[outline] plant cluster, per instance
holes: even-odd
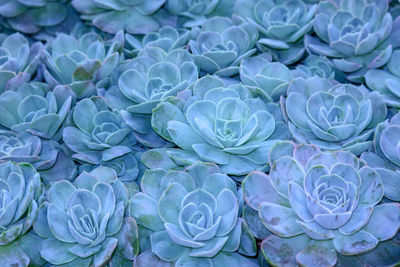
[[[348,266],[400,266],[400,1],[394,0],[0,0],[0,265],[6,267],[132,267],[187,267],[296,266],[315,267]]]

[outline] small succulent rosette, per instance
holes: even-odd
[[[385,68],[386,69],[374,69],[368,70],[365,76],[366,85],[372,90],[379,92],[383,97],[386,104],[389,107],[400,109],[400,54],[400,50],[393,51],[393,53]]]
[[[239,19],[234,20],[226,17],[213,17],[203,23],[200,31],[195,39],[189,41],[190,50],[194,56],[195,61],[198,67],[205,73],[218,75],[222,77],[229,77],[238,74],[241,61],[247,58],[256,52],[255,44],[258,38],[258,32],[254,26]]]
[[[241,85],[234,85],[226,88],[221,79],[213,76],[207,76],[198,80],[193,87],[193,95],[185,102],[176,98],[171,98],[167,101],[163,101],[153,110],[152,123],[153,128],[160,136],[182,148],[181,153],[177,150],[170,150],[175,154],[175,158],[198,160],[212,162],[219,165],[222,172],[236,176],[245,175],[256,169],[267,168],[268,161],[267,156],[269,148],[280,139],[288,138],[288,131],[281,114],[278,105],[262,98],[264,95],[260,89]]]
[[[223,0],[201,0],[197,1],[187,0],[167,0],[165,8],[173,14],[178,16],[178,24],[184,27],[192,27],[201,26],[209,17],[218,16],[231,17],[235,1]]]
[[[368,150],[371,145],[371,141],[375,127],[381,122],[386,119],[387,109],[382,96],[376,92],[371,92],[363,86],[357,86],[349,84],[339,84],[333,80],[323,79],[317,77],[313,77],[308,79],[296,78],[288,89],[288,95],[285,101],[281,101],[282,109],[285,109],[288,121],[289,129],[295,140],[300,143],[311,143],[319,146],[325,150],[348,150],[357,155]]]
[[[270,52],[274,57],[278,61],[288,65],[292,64],[301,59],[305,52],[303,41],[303,37],[312,30],[316,5],[309,5],[300,0],[237,0],[235,6],[235,13],[251,23],[257,28],[260,33],[261,37],[258,41],[258,45],[261,50]]]
[[[331,1],[320,1],[315,17],[314,30],[317,36],[306,36],[305,41],[305,46],[310,52],[329,57],[336,68],[347,74],[347,79],[354,82],[363,82],[363,76],[368,69],[380,68],[387,63],[391,56],[393,48],[399,46],[400,44],[396,36],[400,28],[400,19],[393,20],[392,16],[388,11],[388,0],[335,0]]]
[[[116,173],[119,180],[125,184],[126,186],[131,185],[135,188],[137,187],[136,182],[140,172],[140,168],[136,153],[132,152],[121,156],[109,161],[102,161],[99,165],[87,164],[81,164],[79,167],[79,173],[86,171],[88,172],[100,166],[108,167],[113,169]]]
[[[110,262],[120,266],[127,264],[134,259],[139,250],[138,228],[135,220],[131,217],[125,217],[125,211],[129,197],[128,191],[122,182],[118,180],[115,171],[106,167],[99,167],[89,173],[85,172],[79,175],[73,183],[66,181],[59,181],[53,184],[47,191],[47,201],[42,204],[39,209],[38,218],[34,224],[34,230],[36,234],[43,238],[38,247],[41,257],[54,266],[65,265],[86,267],[93,266],[100,267]]]
[[[125,34],[126,46],[125,54],[132,56],[132,57],[136,55],[146,47],[157,47],[162,49],[167,53],[175,49],[182,48],[187,45],[190,36],[190,32],[185,29],[177,29],[173,27],[169,26],[164,26],[155,32],[150,32],[141,37],[142,36],[135,35]]]
[[[400,227],[400,204],[393,202],[382,202],[385,187],[379,174],[348,151],[321,152],[315,145],[296,145],[290,142],[282,142],[275,145],[271,150],[269,155],[272,167],[269,175],[258,171],[249,174],[242,183],[244,199],[250,207],[258,212],[259,220],[273,234],[265,238],[261,244],[261,251],[268,262],[275,266],[294,266],[298,264],[307,267],[316,266],[320,267],[337,265],[360,266],[369,263],[369,258],[378,263],[373,266],[386,266],[400,263],[396,255],[400,247],[395,237]],[[397,262],[390,262],[393,258]]]
[[[43,47],[42,43],[38,42],[31,44],[29,42],[21,33],[15,33],[7,36],[1,40],[0,53],[0,94],[7,90],[17,87],[30,80],[35,78],[39,64],[41,51]]]
[[[239,203],[240,195],[233,180],[225,174],[221,173],[215,164],[207,163],[198,163],[188,167],[183,171],[167,171],[163,169],[152,169],[146,171],[141,181],[142,192],[135,194],[129,201],[129,214],[136,219],[137,223],[151,232],[149,245],[152,252],[163,261],[175,263],[175,266],[223,266],[231,264],[235,266],[257,266],[257,264],[244,256],[255,256],[256,252],[255,239],[248,233],[246,224],[239,216],[240,211]]]
[[[265,97],[271,99],[271,101],[278,101],[281,95],[286,96],[287,89],[292,79],[291,72],[287,66],[278,62],[271,62],[271,55],[268,53],[263,53],[256,56],[250,57],[242,61],[240,65],[240,79],[243,84],[256,87],[260,89],[264,92]]]
[[[98,34],[94,32],[89,32],[77,38],[72,35],[67,35],[63,33],[59,33],[55,39],[48,45],[48,49],[42,51],[43,55],[42,57],[46,67],[44,75],[45,80],[51,87],[55,87],[59,85],[68,86],[76,95],[78,99],[91,96],[96,93],[96,89],[106,87],[113,71],[117,66],[123,57],[119,54],[123,50],[124,44],[124,36],[123,32],[118,32],[113,38],[107,42]]]
[[[311,54],[296,66],[292,71],[293,77],[302,77],[305,79],[310,78],[316,76],[321,78],[330,79],[335,79],[338,81],[344,81],[344,74],[337,70],[333,64],[328,58],[324,56],[320,56]]]
[[[63,148],[58,143],[53,140],[40,139],[40,138],[29,133],[16,133],[9,131],[0,130],[0,162],[5,162],[9,161],[22,163],[24,162],[32,164],[37,171],[39,172],[43,182],[47,183],[51,181],[64,179],[69,180],[73,179],[76,175],[76,166],[72,159],[71,159],[65,154]]]
[[[28,266],[29,263],[34,264],[43,264],[43,262],[35,257],[35,253],[30,246],[33,242],[37,241],[38,238],[28,232],[32,226],[38,215],[38,208],[42,201],[44,192],[40,177],[32,165],[28,163],[1,162],[0,165],[1,202],[0,209],[0,250],[1,264],[4,266]]]
[[[376,170],[380,175],[385,186],[385,197],[398,202],[400,201],[400,149],[400,112],[389,120],[391,121],[386,121],[378,125],[376,129],[374,140],[373,152],[366,152],[361,155],[361,157],[368,165]]]
[[[185,90],[190,85],[198,79],[198,70],[193,58],[186,50],[180,49],[174,49],[167,53],[160,48],[154,47],[148,47],[141,51],[137,57],[131,60],[125,62],[121,69],[122,74],[118,77],[118,84],[111,87],[103,94],[113,108],[121,111],[121,114],[125,121],[133,130],[138,141],[144,145],[150,147],[161,147],[166,145],[166,141],[157,135],[151,128],[151,121],[152,111],[157,105],[161,101],[169,96],[175,96],[181,91]]]
[[[64,122],[72,105],[73,97],[70,92],[59,88],[52,91],[46,83],[31,82],[25,83],[18,87],[4,92],[0,96],[0,125],[15,132],[29,132],[42,138],[59,140],[61,136],[62,128]]]
[[[0,14],[4,19],[4,26],[13,30],[21,32],[25,34],[43,34],[43,30],[50,28],[55,28],[58,26],[62,26],[63,22],[67,21],[71,11],[66,4],[68,0],[53,1],[51,0],[29,1],[22,1],[6,0],[1,2],[0,7]]]
[[[163,25],[169,24],[174,25],[176,20],[165,10],[160,8],[164,4],[166,0],[137,0],[133,1],[121,0],[108,1],[76,0],[72,0],[72,5],[81,15],[81,19],[85,20],[98,28],[102,31],[107,33],[114,34],[122,30],[131,34],[145,34],[149,32],[156,31]]]
[[[65,144],[73,151],[72,158],[81,162],[95,165],[116,159],[132,152],[132,148],[136,144],[136,140],[132,133],[132,131],[126,124],[122,118],[118,113],[112,111],[104,99],[104,98],[97,96],[86,98],[78,102],[71,112],[73,126],[65,127],[63,131],[63,139]]]

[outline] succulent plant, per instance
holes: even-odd
[[[133,1],[121,0],[108,1],[104,0],[93,1],[89,0],[72,0],[73,7],[81,14],[81,18],[88,21],[103,31],[109,33],[114,34],[121,30],[133,34],[143,34],[158,30],[161,25],[170,24],[174,24],[174,19],[164,10],[160,8],[166,0],[137,0]]]
[[[289,142],[282,142],[277,144],[271,149],[269,157],[272,166],[269,175],[257,171],[250,174],[245,178],[242,184],[244,198],[247,204],[258,212],[259,218],[263,225],[273,233],[262,242],[261,249],[264,256],[271,265],[331,266],[345,264],[352,266],[361,266],[362,259],[355,256],[370,253],[376,260],[383,259],[388,260],[395,251],[386,251],[382,254],[381,249],[374,250],[380,242],[389,240],[395,237],[400,227],[400,205],[396,203],[380,203],[384,194],[384,188],[382,180],[378,173],[347,151],[322,152],[314,145],[296,145]]]
[[[201,70],[207,73],[227,77],[232,76],[238,73],[240,62],[255,53],[256,49],[254,47],[258,37],[258,33],[254,26],[247,22],[237,21],[224,17],[214,17],[209,19],[202,24],[200,32],[195,40],[189,40],[189,46],[191,51],[194,56],[195,61]]]
[[[373,152],[362,153],[361,158],[366,161],[368,165],[376,170],[380,175],[385,186],[385,196],[390,199],[396,201],[400,201],[400,192],[398,189],[400,186],[400,155],[399,151],[400,143],[400,113],[398,113],[389,121],[385,121],[377,126],[374,138]]]
[[[225,0],[201,0],[197,1],[187,0],[179,1],[181,0],[166,0],[166,7],[173,15],[178,15],[182,22],[178,24],[183,24],[184,27],[190,27],[201,26],[208,18],[216,15],[220,16],[231,17],[235,1]]]
[[[128,34],[125,35],[126,43],[128,47],[125,51],[126,54],[135,55],[147,47],[157,47],[163,49],[167,53],[172,50],[179,48],[183,48],[187,43],[190,36],[190,31],[183,29],[176,29],[170,26],[164,26],[156,32],[150,32],[146,34],[141,38],[139,36],[135,36]]]
[[[350,81],[359,82],[363,82],[363,76],[367,69],[373,69],[381,67],[390,59],[393,48],[400,45],[396,37],[389,40],[391,34],[397,35],[400,28],[400,19],[393,20],[391,15],[388,11],[388,0],[335,0],[331,1],[320,1],[315,17],[314,30],[318,37],[307,36],[305,40],[306,47],[312,52],[332,58],[332,63],[340,70],[348,74],[347,77]]]
[[[292,70],[292,75],[295,77],[302,77],[305,79],[315,76],[322,78],[331,79],[341,80],[334,66],[330,61],[330,60],[323,56],[319,56],[311,54],[306,59],[296,66],[295,70]]]
[[[29,253],[24,250],[25,242],[29,243],[30,236],[25,235],[31,228],[38,215],[38,208],[43,198],[43,187],[39,175],[31,164],[27,163],[22,163],[2,162],[0,165],[0,182],[2,186],[1,195],[0,216],[1,220],[0,237],[0,256],[2,259],[2,264],[6,266],[27,266],[30,261]]]
[[[0,16],[5,17],[5,26],[17,31],[27,34],[35,34],[40,32],[44,28],[53,27],[61,24],[67,19],[68,13],[68,8],[66,4],[69,0],[61,0],[57,1],[47,0],[30,1],[18,0],[3,0],[0,4]]]
[[[70,264],[70,266],[104,266],[113,256],[133,260],[138,252],[138,232],[136,221],[131,217],[125,217],[124,213],[129,197],[128,191],[111,168],[99,167],[89,173],[84,172],[77,177],[73,184],[67,181],[59,181],[53,184],[47,192],[47,201],[40,206],[37,220],[34,225],[34,231],[44,239],[39,245],[40,255],[52,265]]]
[[[358,87],[350,84],[339,84],[332,80],[322,79],[317,77],[313,77],[306,80],[301,78],[296,78],[288,89],[288,95],[286,99],[285,108],[289,122],[289,129],[296,140],[301,143],[310,143],[315,144],[326,150],[334,150],[343,149],[348,150],[357,155],[369,149],[374,128],[386,118],[387,110],[382,97],[379,93],[369,91],[363,86]]]
[[[247,20],[257,27],[261,35],[258,43],[261,49],[270,52],[274,57],[278,61],[288,65],[292,64],[301,59],[305,51],[303,43],[303,38],[312,28],[314,20],[314,16],[316,9],[316,5],[307,5],[300,0],[292,0],[288,1],[284,0],[237,0],[235,6],[235,13]]]
[[[51,43],[48,48],[49,51],[43,50],[43,59],[46,65],[45,79],[48,84],[53,87],[60,85],[66,85],[73,90],[79,99],[93,95],[96,91],[96,85],[104,86],[107,82],[112,72],[119,62],[121,58],[120,53],[124,46],[124,37],[123,32],[117,33],[107,46],[102,37],[94,32],[90,32],[83,35],[78,39],[71,35],[60,33]]]
[[[72,159],[65,155],[61,146],[53,140],[41,140],[40,138],[29,133],[19,133],[17,134],[11,131],[0,130],[0,162],[6,162],[8,161],[24,163],[22,162],[31,163],[40,174],[43,182],[48,182],[54,180],[59,180],[63,179],[70,180],[74,178],[76,174],[76,167]]]
[[[60,132],[64,121],[70,109],[73,97],[69,92],[59,88],[51,91],[48,85],[44,83],[34,82],[25,83],[14,89],[3,92],[0,96],[0,125],[15,132],[29,132],[43,138],[59,140],[60,136]]]
[[[72,113],[72,118],[74,126],[65,127],[63,131],[63,139],[66,145],[74,152],[71,158],[87,163],[96,165],[102,162],[109,161],[127,154],[132,151],[132,147],[136,144],[136,140],[132,134],[131,129],[124,123],[122,118],[117,113],[113,113],[103,98],[98,96],[95,96],[90,98],[86,98],[77,103]]]
[[[400,109],[400,68],[399,64],[400,60],[400,50],[395,50],[392,55],[386,66],[385,70],[377,69],[372,69],[367,71],[365,75],[365,79],[367,86],[371,89],[380,93],[383,97],[385,102],[388,106]]]
[[[174,143],[184,150],[185,156],[197,157],[204,161],[212,162],[218,164],[223,172],[234,175],[244,175],[256,169],[267,167],[267,157],[268,149],[281,138],[286,138],[288,130],[283,122],[281,114],[277,105],[257,97],[253,97],[253,94],[263,96],[259,89],[247,87],[242,85],[234,85],[226,88],[219,78],[211,76],[207,76],[197,81],[193,88],[193,96],[184,103],[177,100],[163,101],[153,110],[152,125],[155,131],[167,140]]]
[[[250,86],[254,86],[259,88],[265,93],[266,97],[271,98],[275,101],[279,100],[281,95],[285,95],[288,87],[291,81],[291,73],[289,69],[284,65],[278,62],[271,62],[271,55],[267,53],[263,53],[256,56],[251,57],[243,60],[240,66],[240,78],[242,83]]]
[[[2,40],[0,50],[0,94],[6,90],[17,87],[34,77],[39,64],[40,55],[43,45],[39,42],[30,45],[27,39],[19,33],[16,33],[9,35]]]
[[[98,167],[101,166],[112,168],[115,172],[119,180],[125,184],[125,186],[129,187],[128,190],[131,188],[137,189],[137,179],[141,170],[139,165],[138,158],[140,158],[140,154],[132,152],[122,156],[109,161],[104,161],[97,165],[87,164],[81,164],[79,169],[79,173],[82,173],[84,171],[89,172]]]
[[[116,109],[121,110],[121,114],[125,121],[133,130],[138,141],[147,146],[152,147],[159,147],[165,145],[165,141],[157,135],[151,128],[151,121],[152,109],[156,107],[159,102],[169,96],[174,96],[198,79],[198,71],[192,56],[186,51],[182,49],[175,49],[166,54],[161,48],[153,47],[148,47],[141,52],[137,57],[125,63],[124,72],[118,77],[118,86],[114,86],[106,91],[105,96],[112,107]]]
[[[220,173],[216,165],[209,163],[198,163],[189,167],[182,171],[168,171],[161,169],[154,169],[146,171],[141,181],[142,192],[135,194],[129,201],[129,214],[134,217],[139,225],[151,230],[150,241],[152,252],[164,261],[175,262],[175,266],[223,266],[230,263],[246,266],[258,266],[250,260],[239,254],[252,256],[256,254],[254,238],[245,231],[247,227],[239,216],[239,194],[233,181],[226,174]]]

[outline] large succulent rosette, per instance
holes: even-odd
[[[147,146],[152,147],[159,147],[164,146],[166,142],[155,133],[151,128],[150,122],[152,113],[152,109],[156,107],[158,103],[169,96],[175,96],[198,79],[198,70],[191,55],[186,51],[182,49],[175,49],[167,53],[160,48],[154,47],[148,47],[139,53],[138,57],[125,62],[121,67],[122,74],[118,77],[118,86],[114,85],[105,92],[104,96],[113,108],[121,110],[121,114],[125,121],[133,130],[138,141]]]
[[[387,63],[391,56],[393,48],[399,46],[400,44],[396,36],[399,32],[400,28],[400,20],[398,17],[394,22],[391,15],[388,11],[388,0],[335,0],[331,1],[320,1],[317,12],[315,17],[314,28],[317,37],[307,36],[305,40],[306,47],[313,53],[326,56],[332,59],[333,64],[340,70],[348,74],[347,77],[350,81],[363,82],[363,75],[369,69],[373,69],[381,67]]]
[[[200,32],[195,40],[189,40],[189,46],[198,67],[207,74],[214,74],[225,77],[233,76],[238,73],[240,62],[256,52],[254,47],[258,37],[258,33],[254,26],[247,22],[244,22],[238,19],[234,20],[224,17],[212,17],[202,24]]]
[[[173,25],[175,21],[168,12],[160,8],[166,0],[137,0],[133,1],[123,0],[117,0],[111,1],[99,0],[95,1],[89,0],[73,0],[72,3],[73,7],[81,14],[81,18],[89,22],[103,31],[109,33],[114,34],[121,30],[133,34],[143,34],[158,30],[160,25],[171,24]]]
[[[372,69],[368,71],[365,75],[365,80],[367,85],[370,89],[378,92],[382,95],[387,106],[399,109],[400,107],[400,50],[393,51],[393,53],[384,70],[382,69]]]
[[[226,88],[219,78],[207,76],[197,81],[193,88],[193,95],[185,103],[177,98],[162,102],[153,110],[152,125],[157,133],[166,139],[180,147],[187,158],[191,157],[218,164],[223,172],[233,175],[244,175],[254,170],[267,167],[267,154],[269,149],[278,139],[287,137],[287,129],[282,120],[282,116],[277,105],[261,98],[265,96],[260,89],[247,87],[242,85],[234,85]],[[259,96],[254,98],[253,94]]]
[[[20,266],[28,266],[29,262],[34,264],[39,262],[30,259],[34,253],[29,246],[31,241],[36,241],[35,237],[27,233],[32,226],[38,215],[38,207],[43,199],[44,189],[39,175],[31,164],[27,163],[0,162],[0,177],[1,191],[0,195],[2,200],[0,206],[0,255],[3,266],[11,266],[16,263]]]
[[[293,64],[301,59],[305,51],[303,43],[303,38],[312,28],[314,20],[314,16],[316,9],[316,5],[308,5],[301,0],[237,0],[235,6],[235,14],[240,16],[249,21],[256,26],[262,37],[257,41],[262,50],[271,52],[275,59],[287,65]]]
[[[51,41],[47,50],[43,50],[43,60],[46,66],[44,77],[47,83],[52,87],[59,85],[66,86],[75,92],[78,98],[88,97],[96,93],[96,88],[102,88],[108,84],[108,79],[121,60],[120,53],[124,46],[124,37],[123,32],[117,33],[112,40],[107,42],[98,34],[94,32],[89,32],[77,38],[73,35],[67,35],[63,33],[59,33],[55,39]]]
[[[182,171],[167,171],[163,169],[154,169],[146,171],[141,181],[142,192],[136,194],[129,200],[129,214],[135,218],[140,226],[147,228],[151,231],[150,240],[151,251],[164,261],[175,262],[175,266],[223,266],[231,262],[238,265],[257,266],[252,261],[240,255],[241,254],[252,256],[256,254],[254,240],[245,230],[247,226],[239,216],[239,195],[234,182],[225,174],[220,173],[216,165],[208,163],[198,163],[189,167]],[[243,241],[247,243],[243,248]]]
[[[261,249],[265,258],[273,265],[331,266],[345,264],[353,266],[361,266],[370,256],[381,262],[389,261],[400,245],[395,240],[391,240],[397,233],[400,227],[400,205],[396,203],[382,203],[382,198],[386,189],[379,174],[371,168],[365,165],[355,156],[349,152],[342,151],[328,152],[320,152],[317,147],[310,145],[295,145],[289,142],[282,142],[275,145],[271,150],[269,155],[272,167],[269,175],[259,172],[253,172],[245,178],[242,185],[244,198],[247,204],[252,208],[258,211],[259,218],[264,226],[273,233],[262,242]]]
[[[136,140],[133,135],[131,129],[124,123],[122,118],[117,113],[113,113],[102,97],[93,97],[84,99],[77,103],[72,113],[72,118],[74,126],[65,127],[63,133],[63,139],[66,145],[74,152],[71,158],[87,163],[95,165],[117,158],[130,153],[132,151],[132,147],[136,144]]]
[[[112,169],[105,167],[100,167],[89,173],[85,172],[78,176],[73,184],[67,181],[59,181],[53,184],[47,192],[47,201],[42,204],[39,211],[38,218],[34,225],[34,231],[44,239],[39,245],[39,252],[42,257],[54,266],[68,264],[72,266],[80,266],[84,267],[93,266],[103,266],[110,261],[111,257],[117,257],[128,260],[133,260],[138,252],[138,231],[136,222],[133,218],[124,216],[125,209],[129,196],[128,191]]]
[[[385,185],[389,185],[385,189],[385,196],[390,199],[396,201],[400,201],[400,154],[399,150],[400,144],[400,113],[397,113],[390,121],[386,121],[378,125],[375,132],[373,150],[362,154],[361,158],[366,161],[368,165],[376,170],[380,175]]]
[[[288,90],[288,95],[285,102],[285,108],[289,122],[289,129],[296,140],[301,143],[310,143],[315,144],[326,150],[334,150],[343,149],[348,150],[358,155],[369,149],[374,129],[378,123],[382,122],[386,118],[387,110],[382,97],[379,93],[369,91],[363,86],[358,87],[350,84],[338,84],[334,80],[330,80],[314,77],[306,80],[302,78],[295,79]]]

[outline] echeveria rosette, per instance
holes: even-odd
[[[196,1],[188,0],[166,0],[166,9],[170,11],[173,14],[178,16],[178,24],[181,24],[185,27],[193,27],[200,26],[209,18],[213,16],[218,16],[231,17],[235,1],[225,0],[200,0]]]
[[[0,3],[0,15],[5,18],[5,26],[17,31],[23,32],[25,34],[37,34],[43,29],[60,25],[67,19],[68,13],[68,8],[66,4],[67,0],[56,1],[46,0],[35,1],[13,0],[5,0]]]
[[[365,76],[365,80],[368,87],[372,90],[379,92],[383,97],[386,104],[390,107],[400,109],[400,54],[400,50],[395,50],[389,60],[389,61],[384,69],[374,69],[368,70]]]
[[[330,60],[324,56],[321,56],[310,54],[306,59],[301,62],[301,64],[298,64],[292,72],[293,77],[302,77],[305,79],[315,76],[322,78],[331,79],[335,79],[339,81],[342,81],[341,73],[336,68]]]
[[[29,262],[34,263],[30,258],[32,254],[31,248],[26,251],[26,243],[29,247],[30,241],[35,238],[27,233],[32,226],[38,215],[38,207],[43,199],[44,189],[39,175],[31,164],[25,163],[2,162],[0,165],[0,182],[2,190],[0,194],[2,201],[0,207],[0,257],[3,259],[2,262],[5,266],[11,266],[14,264],[18,266],[28,266]]]
[[[175,25],[175,19],[167,12],[163,9],[160,9],[166,0],[137,0],[133,1],[125,0],[113,0],[115,1],[99,0],[95,1],[89,0],[73,0],[72,3],[73,7],[81,14],[81,18],[88,21],[101,30],[110,34],[114,34],[121,30],[133,34],[145,34],[159,29],[161,25],[171,24]]]
[[[140,153],[131,152],[122,156],[109,161],[104,161],[97,165],[87,164],[81,164],[78,171],[81,173],[84,171],[88,172],[100,166],[108,167],[114,170],[119,180],[124,183],[124,184],[128,189],[128,191],[133,190],[137,190],[137,180],[141,171],[141,167],[139,164],[138,160],[140,157]]]
[[[141,183],[142,192],[136,194],[129,200],[129,214],[134,217],[139,225],[151,230],[150,239],[151,251],[161,259],[168,262],[175,262],[175,266],[223,266],[231,262],[247,266],[257,266],[251,261],[241,255],[254,256],[256,252],[254,238],[246,232],[247,226],[239,216],[239,201],[240,197],[235,184],[231,178],[225,174],[221,173],[215,164],[200,162],[188,167],[183,171],[167,171],[163,169],[155,169],[147,170],[142,178]]]
[[[267,157],[268,149],[279,139],[286,138],[288,130],[282,119],[278,105],[262,98],[263,94],[260,89],[247,87],[242,85],[234,85],[226,88],[223,83],[218,77],[207,76],[198,80],[193,87],[193,96],[184,103],[178,99],[170,99],[162,102],[153,110],[152,125],[155,131],[163,137],[183,149],[184,158],[199,158],[204,161],[216,163],[224,173],[235,175],[244,175],[256,169],[267,168]],[[261,97],[253,98],[253,93]]]
[[[43,182],[46,182],[63,179],[70,180],[76,177],[76,167],[72,159],[66,156],[61,146],[56,142],[52,140],[40,139],[40,138],[29,133],[19,133],[17,134],[11,131],[0,130],[0,162],[5,162],[9,161],[16,162],[24,162],[32,164],[36,170],[40,173]]]
[[[346,79],[356,82],[363,82],[363,76],[368,69],[373,69],[381,67],[387,63],[391,56],[393,48],[399,45],[395,38],[390,38],[392,33],[395,36],[400,28],[400,19],[393,20],[391,15],[388,11],[388,0],[336,0],[332,1],[320,1],[315,17],[314,28],[317,37],[307,36],[305,40],[305,45],[311,52],[331,58],[334,65],[340,70],[348,74]]]
[[[141,52],[136,58],[126,62],[123,68],[123,72],[118,79],[118,86],[113,86],[105,92],[105,97],[114,109],[121,110],[121,114],[125,121],[133,130],[138,141],[148,147],[159,147],[163,146],[167,143],[155,133],[151,127],[151,120],[152,110],[161,101],[169,96],[175,96],[198,79],[198,69],[194,62],[192,55],[183,49],[175,49],[167,53],[160,48],[154,47],[148,47]]]
[[[93,266],[103,266],[110,261],[112,257],[118,257],[121,261],[134,259],[138,252],[138,231],[136,221],[131,217],[125,217],[125,211],[129,196],[128,191],[121,181],[117,180],[117,175],[111,168],[99,167],[89,173],[85,172],[79,175],[73,183],[64,180],[53,183],[46,193],[48,201],[44,202],[40,207],[37,220],[34,225],[34,232],[44,239],[38,247],[41,256],[51,264],[57,266],[67,264],[84,267]]]
[[[169,26],[164,26],[156,32],[150,32],[146,34],[141,38],[138,36],[134,36],[129,34],[125,34],[126,44],[127,48],[125,51],[126,54],[134,55],[138,53],[147,47],[157,47],[162,49],[167,53],[172,50],[186,46],[190,36],[190,31],[183,29],[177,29],[173,27]]]
[[[44,83],[34,82],[25,83],[14,89],[3,92],[0,96],[0,125],[15,132],[29,132],[43,138],[50,139],[59,140],[60,136],[60,131],[67,115],[71,107],[73,97],[69,92],[59,88],[51,91],[48,85]]]
[[[207,74],[215,74],[224,77],[231,77],[239,72],[239,63],[256,52],[254,47],[258,37],[258,33],[254,26],[249,23],[238,20],[233,20],[226,17],[213,17],[204,22],[201,27],[201,30],[196,39],[189,41],[189,46],[198,67]]]
[[[260,33],[260,37],[258,44],[262,50],[270,52],[276,60],[287,65],[293,64],[301,59],[305,51],[303,40],[304,35],[312,30],[316,5],[308,5],[299,0],[237,0],[235,6],[235,13],[255,25]]]
[[[47,50],[43,50],[43,60],[46,66],[44,77],[47,83],[52,87],[59,85],[67,86],[73,90],[79,99],[90,96],[96,93],[97,85],[101,88],[107,85],[109,79],[113,71],[119,63],[122,56],[120,54],[124,46],[124,36],[123,32],[118,32],[113,38],[106,43],[100,35],[94,32],[89,32],[77,38],[72,35],[68,35],[60,32],[55,39],[50,43]]]
[[[40,54],[43,46],[39,41],[31,45],[27,39],[21,33],[15,33],[8,36],[3,40],[0,49],[0,94],[6,90],[17,87],[35,77],[36,71],[39,64]]]
[[[65,127],[63,131],[63,139],[66,145],[74,152],[71,158],[87,163],[95,165],[105,161],[109,161],[127,154],[132,151],[132,147],[136,144],[136,140],[133,135],[131,129],[126,125],[121,117],[118,113],[113,112],[103,98],[98,96],[86,98],[77,103],[72,112],[72,118],[74,126]]]
[[[366,152],[361,155],[361,157],[368,165],[376,170],[380,175],[385,186],[385,197],[386,197],[394,201],[400,201],[400,154],[399,150],[400,144],[400,113],[398,113],[388,121],[383,122],[377,126],[374,138],[373,152]]]
[[[279,266],[286,264],[308,266],[332,266],[346,263],[352,266],[360,266],[362,261],[358,256],[373,255],[373,257],[384,259],[391,254],[397,245],[389,239],[395,237],[400,227],[400,205],[396,203],[381,203],[385,188],[380,175],[348,151],[320,152],[316,146],[310,145],[296,145],[289,142],[282,142],[276,144],[271,150],[269,155],[272,167],[269,175],[257,171],[250,174],[245,178],[242,184],[244,199],[251,208],[258,211],[259,218],[263,225],[274,234],[262,241],[261,249],[264,256],[270,264]],[[388,250],[381,255],[382,251],[378,245],[382,241],[381,246],[388,246]]]
[[[317,77],[313,77],[306,80],[302,78],[296,78],[288,89],[288,95],[284,104],[288,120],[289,129],[295,139],[301,143],[311,143],[319,146],[325,150],[337,150],[341,149],[348,150],[357,155],[368,150],[371,144],[371,140],[375,126],[386,119],[387,109],[382,97],[378,92],[371,92],[362,86],[356,86],[349,84],[338,84],[334,80],[322,79]]]
[[[240,78],[242,83],[250,86],[254,86],[262,90],[267,98],[271,98],[275,101],[279,100],[281,95],[285,95],[288,87],[292,79],[292,76],[290,71],[285,65],[278,62],[271,62],[271,55],[268,53],[263,53],[256,56],[250,57],[242,61],[240,65]]]

